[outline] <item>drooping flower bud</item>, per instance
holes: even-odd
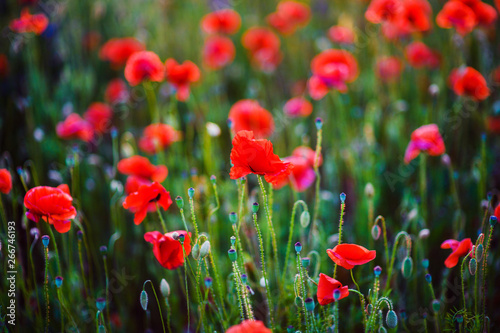
[[[407,279],[411,276],[413,268],[413,261],[411,257],[407,256],[404,260],[402,266],[402,272],[403,276]]]
[[[393,328],[397,327],[398,321],[397,315],[394,310],[389,310],[386,316],[386,323],[388,327],[392,329]]]
[[[374,224],[371,230],[372,239],[373,238],[374,240],[378,240],[381,234],[381,228],[377,225],[379,224]]]
[[[303,211],[300,217],[300,223],[303,228],[305,228],[309,225],[310,221],[310,213],[307,211]]]
[[[200,254],[201,258],[204,258],[208,256],[210,252],[211,246],[209,241],[207,239],[202,245],[200,249]]]
[[[160,283],[160,290],[164,298],[168,298],[170,294],[170,287],[168,283],[165,279],[162,279]]]
[[[469,262],[469,271],[471,275],[475,275],[477,271],[477,262],[475,258],[471,258]]]
[[[148,300],[148,296],[146,291],[144,290],[142,290],[140,297],[140,302],[141,306],[145,312],[147,310]]]

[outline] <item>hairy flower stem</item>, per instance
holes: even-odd
[[[341,202],[340,210],[339,227],[339,231],[338,244],[341,244],[342,238],[342,229],[344,221],[345,207],[345,202]],[[333,276],[334,280],[336,278],[337,266],[339,265],[335,264],[334,268],[334,272]]]
[[[365,326],[367,321],[366,317],[365,304],[365,300],[363,294],[362,294],[359,286],[354,277],[353,270],[354,269],[350,269],[351,278],[355,285],[356,285],[357,289],[359,292],[360,303],[361,303],[363,314],[363,323]]]
[[[50,238],[54,245],[54,248],[56,256],[56,261],[58,269],[58,274],[61,275],[62,273],[62,271],[60,261],[59,253],[56,240],[53,232],[51,227],[50,226],[48,227]]]
[[[184,260],[183,267],[184,265],[185,281],[186,298],[187,308],[187,314],[188,328],[187,330],[189,333],[190,329],[190,303],[189,294],[188,279],[188,275],[187,266],[186,264],[187,258],[185,250],[183,244],[180,245],[182,245]]]
[[[421,210],[421,215],[424,221],[424,225],[427,225],[428,221],[427,220],[427,181],[426,162],[426,158],[425,154],[420,154],[419,181],[420,190]]]
[[[167,324],[167,328],[169,332],[170,333],[172,333],[170,325],[170,318],[171,314],[170,305],[167,297],[164,298],[166,308],[167,310],[167,315],[166,320]]]
[[[379,220],[382,225],[382,229],[384,241],[384,245],[386,261],[386,265],[389,266],[389,259],[390,261],[389,254],[389,250],[387,237],[386,226],[385,218],[381,215],[379,215],[375,220],[374,224],[378,224],[378,222]]]
[[[209,256],[213,271],[215,281],[218,295],[219,296],[220,306],[222,309],[223,316],[226,321],[228,319],[224,304],[223,292],[222,289],[216,263],[215,263],[212,251],[209,251]],[[208,264],[207,267],[208,269]]]
[[[316,231],[317,226],[316,225],[316,221],[319,215],[320,197],[320,191],[321,175],[319,171],[319,163],[321,154],[322,144],[322,129],[317,130],[317,139],[315,151],[315,156],[313,168],[315,173],[316,178],[315,187],[315,192],[314,211],[309,234],[309,243],[312,244],[313,235]]]
[[[286,250],[285,260],[284,263],[284,267],[281,279],[282,283],[283,286],[285,281],[285,278],[287,273],[288,261],[292,244],[292,240],[294,228],[294,223],[296,211],[298,206],[302,204],[304,211],[308,211],[308,208],[306,203],[302,200],[297,200],[294,204],[290,221],[289,231],[289,235]]]
[[[153,284],[151,280],[146,280],[143,285],[143,290],[145,290],[146,284],[149,282],[153,291],[156,300],[162,324],[162,328],[164,333],[166,333],[165,326],[162,313],[161,306],[155,289]],[[189,328],[189,323],[188,326]],[[185,256],[185,253],[184,254]]]
[[[157,203],[156,204],[156,210],[158,214],[163,230],[164,233],[167,233],[168,232],[166,226],[166,224],[162,216],[161,212]]]
[[[390,264],[389,265],[387,278],[386,285],[384,289],[384,294],[388,290],[390,283],[391,280],[393,267],[396,255],[396,251],[399,241],[401,237],[406,237],[407,243],[407,244],[411,244],[411,239],[409,235],[409,234],[404,231],[401,231],[396,235],[392,253],[391,258]]]
[[[190,206],[192,221],[194,226],[195,232],[195,239],[197,240],[199,235],[197,222],[196,219],[194,204],[194,200],[193,198],[189,198],[189,202]]]
[[[489,233],[488,238],[485,249],[484,248],[483,261],[483,284],[482,288],[483,298],[482,296],[483,307],[482,324],[483,330],[485,330],[486,320],[485,321],[486,313],[486,286],[487,268],[487,264],[488,252],[490,245],[494,228],[494,226],[490,225]]]
[[[244,306],[243,301],[244,303],[244,297],[242,293],[241,282],[238,267],[236,262],[233,262],[232,265],[233,269],[234,283],[236,284],[236,288],[238,300],[238,304],[240,312],[240,318],[242,322],[246,319],[244,310]]]
[[[48,270],[49,266],[49,252],[48,247],[44,247],[45,266],[44,281],[45,300],[46,304],[45,303],[46,311],[46,325],[45,332],[49,332],[49,323],[50,319],[49,316],[50,312],[49,295],[49,289],[48,284],[49,274]]]

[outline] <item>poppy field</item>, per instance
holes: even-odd
[[[0,277],[0,332],[225,332],[229,333],[310,332],[498,332],[500,328],[499,245],[500,190],[500,0],[285,0],[277,1],[209,0],[121,0],[78,1],[60,0],[0,0]]]

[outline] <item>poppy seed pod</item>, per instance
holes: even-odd
[[[175,200],[177,205],[179,209],[183,209],[184,207],[184,202],[182,197],[181,196],[177,196]]]
[[[241,277],[242,282],[245,284],[247,283],[248,279],[248,278],[247,274],[242,274]]]
[[[231,249],[228,251],[228,255],[231,261],[234,262],[237,260],[237,253],[235,249]]]
[[[323,125],[323,121],[322,118],[318,117],[317,119],[316,117],[315,123],[317,130],[321,130]]]
[[[192,187],[188,189],[188,195],[191,200],[194,196],[195,192],[194,187],[193,189]]]
[[[305,304],[305,305],[307,311],[311,311],[312,312],[314,310],[315,304],[314,300],[311,298],[306,298],[304,302]]]
[[[235,212],[231,212],[229,215],[229,220],[233,225],[237,223],[237,214]]]
[[[438,313],[440,311],[441,305],[440,301],[436,299],[434,299],[431,304],[432,306],[433,311],[436,313]]]
[[[97,298],[96,302],[96,306],[99,311],[103,311],[106,305],[106,299],[101,297],[99,298]]]
[[[252,206],[252,211],[255,215],[258,212],[259,208],[259,204],[256,202],[254,202]]]
[[[83,233],[80,229],[77,233],[77,237],[78,241],[81,241],[83,238]]]
[[[433,282],[432,281],[432,276],[430,274],[426,274],[425,277],[426,281],[429,283]]]
[[[99,250],[100,250],[100,252],[104,257],[107,253],[107,247],[105,246],[101,246]]]
[[[392,329],[393,328],[397,327],[398,321],[397,315],[393,310],[389,310],[386,316],[386,323],[388,327]]]
[[[496,216],[492,215],[493,216],[490,216],[489,222],[491,227],[494,227],[496,224],[498,220]]]
[[[236,237],[234,236],[232,236],[230,237],[231,245],[234,246],[236,241]]]
[[[43,235],[42,238],[42,242],[44,247],[47,248],[49,244],[50,240],[50,237],[47,235]]]
[[[305,257],[301,259],[301,263],[304,268],[307,268],[310,264],[310,258],[306,257]]]
[[[170,287],[168,283],[165,279],[162,279],[160,283],[160,290],[164,298],[165,298],[169,297],[170,293]]]
[[[184,234],[180,234],[178,237],[179,242],[182,244],[183,244],[185,239],[185,235]]]
[[[403,276],[407,279],[411,276],[413,268],[413,262],[412,258],[407,256],[404,260],[402,266],[402,272]]]
[[[59,276],[58,275],[55,279],[55,283],[57,288],[60,288],[62,286],[63,278]]]
[[[428,269],[429,265],[429,260],[427,259],[423,259],[422,262],[422,266],[424,269]]]
[[[374,274],[377,278],[378,277],[381,275],[382,269],[380,266],[376,266],[374,269]]]
[[[342,204],[345,203],[346,197],[346,195],[343,191],[340,195],[340,200]]]
[[[140,302],[141,306],[145,312],[147,310],[148,300],[148,296],[146,291],[144,289],[141,293],[140,298]]]
[[[337,301],[339,300],[341,296],[341,293],[340,288],[339,290],[338,288],[334,290],[333,295],[334,300]]]
[[[305,228],[309,225],[310,221],[310,213],[307,211],[303,211],[300,217],[300,222],[302,227]]]
[[[298,243],[295,243],[295,251],[298,253],[300,253],[302,249],[302,246],[300,242],[296,242]]]
[[[295,331],[295,330],[294,326],[291,325],[287,327],[287,333],[294,333]]]
[[[211,288],[212,286],[213,281],[211,277],[206,277],[204,280],[205,287],[207,288]]]

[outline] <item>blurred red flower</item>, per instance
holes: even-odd
[[[71,113],[64,121],[60,122],[56,125],[56,133],[60,138],[65,139],[79,139],[83,141],[87,142],[91,141],[94,135],[94,130],[92,125],[87,121],[83,119],[76,113]]]
[[[497,203],[496,209],[495,207],[494,214],[492,214],[498,218],[496,219],[500,219],[500,202],[498,205]]]
[[[6,78],[9,72],[9,64],[7,56],[4,54],[0,54],[0,79]]]
[[[146,49],[144,44],[134,38],[130,37],[124,38],[113,38],[106,42],[101,48],[99,53],[99,57],[103,60],[110,62],[113,68],[119,68],[126,64],[131,55],[137,52],[144,51]]]
[[[32,15],[27,7],[21,11],[20,19],[14,19],[10,22],[9,26],[11,30],[17,33],[33,33],[39,35],[43,33],[46,29],[49,23],[48,19],[45,15],[41,13]]]
[[[302,117],[307,117],[312,113],[313,109],[312,103],[303,97],[294,97],[287,101],[283,108],[285,115],[291,118]]]
[[[156,212],[157,206],[162,208],[167,211],[172,202],[169,192],[167,192],[163,186],[157,182],[154,182],[149,185],[141,185],[136,191],[129,194],[125,199],[123,203],[123,208],[130,210],[134,215],[134,223],[137,225],[143,221],[148,212]]]
[[[249,131],[239,131],[233,139],[232,143],[233,147],[231,151],[230,158],[233,165],[230,171],[230,179],[237,179],[252,173],[265,176],[265,180],[271,184],[275,185],[280,178],[290,174],[292,167],[291,163],[282,161],[277,155],[273,153],[273,146],[271,142],[264,139],[258,140],[254,138],[253,132]]]
[[[221,36],[209,36],[205,41],[203,49],[203,61],[206,66],[211,69],[216,70],[220,69],[230,64],[234,60],[235,54],[235,47],[233,43],[229,38]]]
[[[369,21],[376,24],[395,19],[401,12],[402,8],[401,0],[371,0],[370,4],[365,13],[365,18]]]
[[[62,184],[55,188],[47,186],[40,186],[30,189],[26,194],[24,198],[24,204],[27,210],[26,215],[30,220],[38,223],[40,219],[53,225],[58,233],[64,233],[69,231],[71,227],[70,219],[74,219],[77,214],[75,207],[72,204],[72,198],[69,191],[68,185]]]
[[[410,142],[407,147],[404,158],[405,163],[408,164],[412,160],[418,156],[420,152],[425,152],[432,156],[437,156],[441,155],[445,153],[445,147],[444,142],[439,132],[439,127],[435,124],[429,124],[420,127],[413,131]]]
[[[335,279],[328,276],[320,272],[318,285],[317,290],[317,297],[319,305],[326,305],[335,302],[333,295],[334,291],[338,289],[340,292],[340,296],[338,300],[342,299],[348,296],[349,294],[348,286],[343,286],[340,282]]]
[[[272,13],[267,16],[267,20],[268,24],[284,35],[289,35],[294,33],[297,29],[305,26],[310,21],[311,15],[311,10],[306,4],[295,1],[287,0],[279,2],[276,12]]]
[[[490,91],[487,85],[485,78],[478,71],[471,67],[462,67],[457,69],[452,70],[449,77],[449,83],[452,88],[457,95],[462,96],[467,96],[477,101],[480,101],[485,99],[490,95]]]
[[[241,25],[241,18],[239,14],[235,11],[231,9],[221,9],[205,15],[201,21],[201,27],[204,32],[208,34],[214,34],[218,33],[230,35],[236,33],[239,29]]]
[[[174,142],[179,141],[181,137],[181,133],[175,130],[172,126],[166,124],[158,123],[149,125],[143,130],[143,135],[140,139],[138,144],[140,149],[145,152],[152,155],[157,153],[163,150],[168,147]]]
[[[447,268],[451,268],[457,265],[460,258],[468,254],[472,249],[473,245],[470,238],[466,238],[461,241],[451,239],[444,241],[441,245],[441,249],[451,249],[452,253],[448,256],[444,263]]]
[[[431,29],[432,8],[427,0],[404,0],[401,4],[401,12],[395,17],[394,21],[397,26],[403,30],[410,32],[408,33],[419,32],[425,32]]]
[[[486,129],[491,133],[496,134],[500,134],[500,116],[496,115],[491,115],[493,116],[488,116],[486,119]]]
[[[142,51],[132,54],[127,61],[124,74],[126,79],[130,85],[135,86],[145,81],[161,82],[164,79],[165,69],[159,57],[154,52],[148,51]]]
[[[228,333],[269,333],[273,332],[270,329],[266,328],[263,322],[261,321],[256,320],[252,320],[248,319],[250,320],[244,320],[239,324],[231,327],[225,332]]]
[[[336,25],[338,26],[332,26],[328,31],[328,36],[332,42],[340,44],[353,44],[355,40],[355,35],[352,29],[351,29],[347,27]]]
[[[387,82],[393,82],[397,80],[400,76],[403,69],[403,64],[399,58],[392,56],[387,57],[383,57],[378,59],[376,63],[376,69],[375,73],[382,81]]]
[[[237,102],[230,109],[228,117],[232,124],[232,128],[235,133],[243,130],[252,131],[256,138],[261,139],[270,137],[274,130],[274,122],[272,114],[261,106],[258,101],[250,99],[245,99]]]
[[[468,6],[474,13],[476,17],[478,24],[483,26],[488,27],[494,23],[497,19],[497,15],[496,11],[494,7],[479,0],[450,0],[453,1],[458,1]]]
[[[344,243],[336,246],[332,249],[327,249],[327,253],[330,258],[338,265],[343,267],[346,269],[351,269],[357,265],[362,265],[376,258],[376,250],[369,250],[361,246],[354,244],[348,244]]]
[[[439,67],[440,63],[440,56],[438,52],[434,51],[422,42],[416,41],[408,45],[405,49],[405,54],[408,61],[411,66],[415,68],[421,68],[425,67],[433,69]]]
[[[93,102],[88,108],[84,114],[84,119],[88,121],[93,127],[95,133],[102,134],[108,132],[110,128],[112,116],[113,116],[113,112],[112,108],[108,105],[104,103],[98,102]]]
[[[166,166],[162,165],[154,166],[146,157],[135,155],[128,158],[125,158],[119,161],[117,165],[117,168],[120,173],[127,175],[132,175],[147,179],[156,182],[163,182],[168,174],[168,170]]]
[[[262,71],[267,72],[273,72],[282,60],[282,55],[280,49],[280,41],[278,36],[267,28],[259,27],[252,27],[245,32],[242,37],[242,44],[249,52],[250,58],[253,66]]]
[[[491,76],[493,83],[500,86],[500,66],[498,66],[492,71]]]
[[[192,62],[187,60],[180,64],[172,58],[166,60],[165,66],[166,68],[166,79],[176,88],[177,92],[176,96],[179,101],[185,101],[189,98],[190,92],[190,84],[197,82],[200,78],[201,74],[199,68]]]
[[[184,265],[184,251],[186,258],[191,252],[191,233],[183,230],[178,230],[163,234],[157,231],[149,232],[145,232],[144,237],[145,241],[153,244],[153,253],[160,264],[165,268],[172,270]],[[178,238],[174,239],[174,236],[177,237],[184,234],[184,242],[182,246]]]
[[[137,192],[140,186],[145,185],[150,185],[152,182],[145,178],[139,176],[131,175],[127,177],[127,178],[125,186],[125,192],[127,195],[134,192]]]
[[[348,51],[333,49],[324,51],[314,57],[311,63],[311,68],[313,75],[308,82],[309,92],[312,98],[318,100],[322,98],[328,93],[330,89],[335,89],[343,93],[347,92],[347,83],[354,81],[358,75],[358,65],[355,58]]]
[[[297,192],[303,192],[313,184],[316,177],[314,169],[314,165],[316,154],[314,150],[306,146],[300,146],[293,151],[291,156],[284,158],[282,161],[289,162],[294,166],[290,174],[280,178],[273,187],[278,189],[288,184]],[[322,165],[322,157],[320,154],[318,161],[318,166]]]
[[[115,78],[109,82],[106,88],[105,93],[105,99],[108,103],[112,104],[116,104],[126,102],[129,98],[129,94],[128,89],[126,84],[123,80],[119,78]]]
[[[10,172],[6,169],[0,169],[0,192],[7,194],[11,191],[12,187],[12,178]]]
[[[448,1],[444,6],[438,14],[436,18],[437,25],[443,28],[449,29],[450,28],[455,28],[459,34],[464,35],[468,34],[473,30],[477,23],[477,18],[472,9],[463,3],[459,1]]]

